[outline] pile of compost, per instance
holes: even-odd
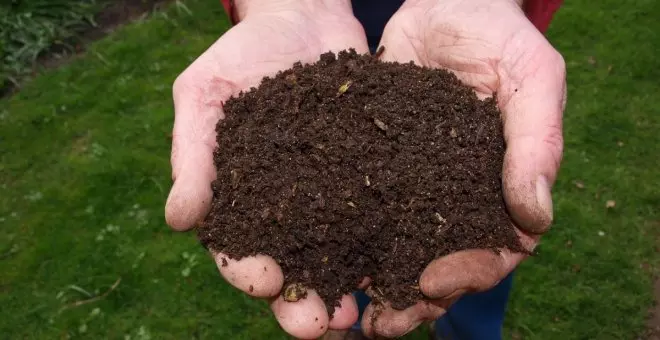
[[[461,250],[507,248],[514,251],[523,251],[503,201],[501,172],[505,148],[500,112],[493,98],[482,100],[448,71],[392,62],[384,62],[372,55],[361,55],[351,50],[321,55],[318,63],[303,65],[298,63],[272,77],[264,78],[259,86],[230,99],[224,105],[225,118],[216,126],[218,147],[214,155],[218,178],[212,184],[214,195],[211,212],[198,228],[198,236],[204,246],[236,259],[256,254],[270,255],[283,269],[286,287],[292,285],[316,290],[332,313],[341,296],[355,291],[364,277],[372,278],[370,286],[397,309],[406,308],[422,298],[418,281],[423,270],[433,259]]]

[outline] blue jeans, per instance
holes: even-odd
[[[452,305],[445,315],[435,321],[437,335],[444,340],[501,340],[501,335],[506,306],[512,283],[513,275],[511,274],[491,290],[481,293],[465,295]],[[353,10],[356,17],[364,27],[371,53],[375,53],[384,28],[391,15],[400,7],[404,0],[352,0]],[[362,292],[355,293],[360,311],[360,318],[353,328],[359,329],[362,316],[364,309],[369,302],[369,298]]]
[[[444,315],[435,321],[435,330],[438,337],[444,340],[498,340],[502,338],[502,327],[507,303],[513,280],[513,274],[510,274],[495,287],[485,292],[465,295],[452,305]],[[359,311],[359,319],[352,329],[360,329],[360,324],[364,310],[371,299],[361,291],[354,294],[358,303]]]

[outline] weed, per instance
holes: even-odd
[[[21,78],[33,72],[36,61],[47,51],[56,51],[60,53],[66,53],[74,50],[75,37],[78,33],[87,28],[95,25],[94,16],[102,6],[99,0],[11,0],[0,4],[0,93],[9,86],[17,86]]]

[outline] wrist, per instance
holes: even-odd
[[[288,12],[314,13],[322,10],[326,12],[329,11],[338,14],[343,14],[352,15],[352,11],[351,0],[234,0],[233,8],[236,20],[239,21],[251,16],[261,14],[274,14]]]

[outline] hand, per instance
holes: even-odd
[[[406,62],[413,61],[419,65],[449,69],[475,90],[481,98],[497,93],[499,106],[503,113],[504,130],[507,147],[503,168],[503,188],[507,206],[515,222],[521,242],[529,251],[534,248],[540,236],[549,226],[552,220],[552,202],[550,189],[555,179],[562,156],[562,116],[565,104],[565,66],[561,56],[525,16],[520,7],[520,1],[508,0],[408,0],[387,24],[381,42],[385,49],[382,59],[390,61]],[[493,287],[516,267],[526,256],[504,250],[498,255],[488,250],[465,250],[436,260],[429,264],[420,277],[420,289],[429,299],[402,311],[387,309],[379,315],[373,325],[370,321],[374,308],[370,304],[363,317],[363,328],[366,335],[400,336],[412,330],[425,320],[434,320],[442,315],[452,302],[465,293],[485,291]]]
[[[353,15],[350,0],[297,0],[293,1],[253,0],[235,2],[240,23],[228,31],[178,77],[173,86],[175,117],[171,159],[174,183],[166,204],[165,214],[168,224],[177,230],[187,230],[206,217],[209,211],[212,198],[211,183],[217,176],[213,162],[213,151],[216,146],[215,126],[218,120],[224,118],[223,105],[231,96],[258,84],[263,77],[291,67],[296,62],[315,62],[322,53],[354,48],[360,53],[367,53],[368,49],[364,31]],[[352,295],[345,296],[330,322],[324,303],[315,292],[309,292],[307,298],[294,303],[284,302],[279,294],[283,283],[283,275],[277,263],[270,257],[258,256],[229,262],[227,266],[218,266],[222,275],[234,286],[255,297],[269,298],[275,316],[285,331],[298,338],[317,338],[329,329],[347,329],[357,320],[357,307]],[[217,263],[221,264],[222,254],[214,254]]]

